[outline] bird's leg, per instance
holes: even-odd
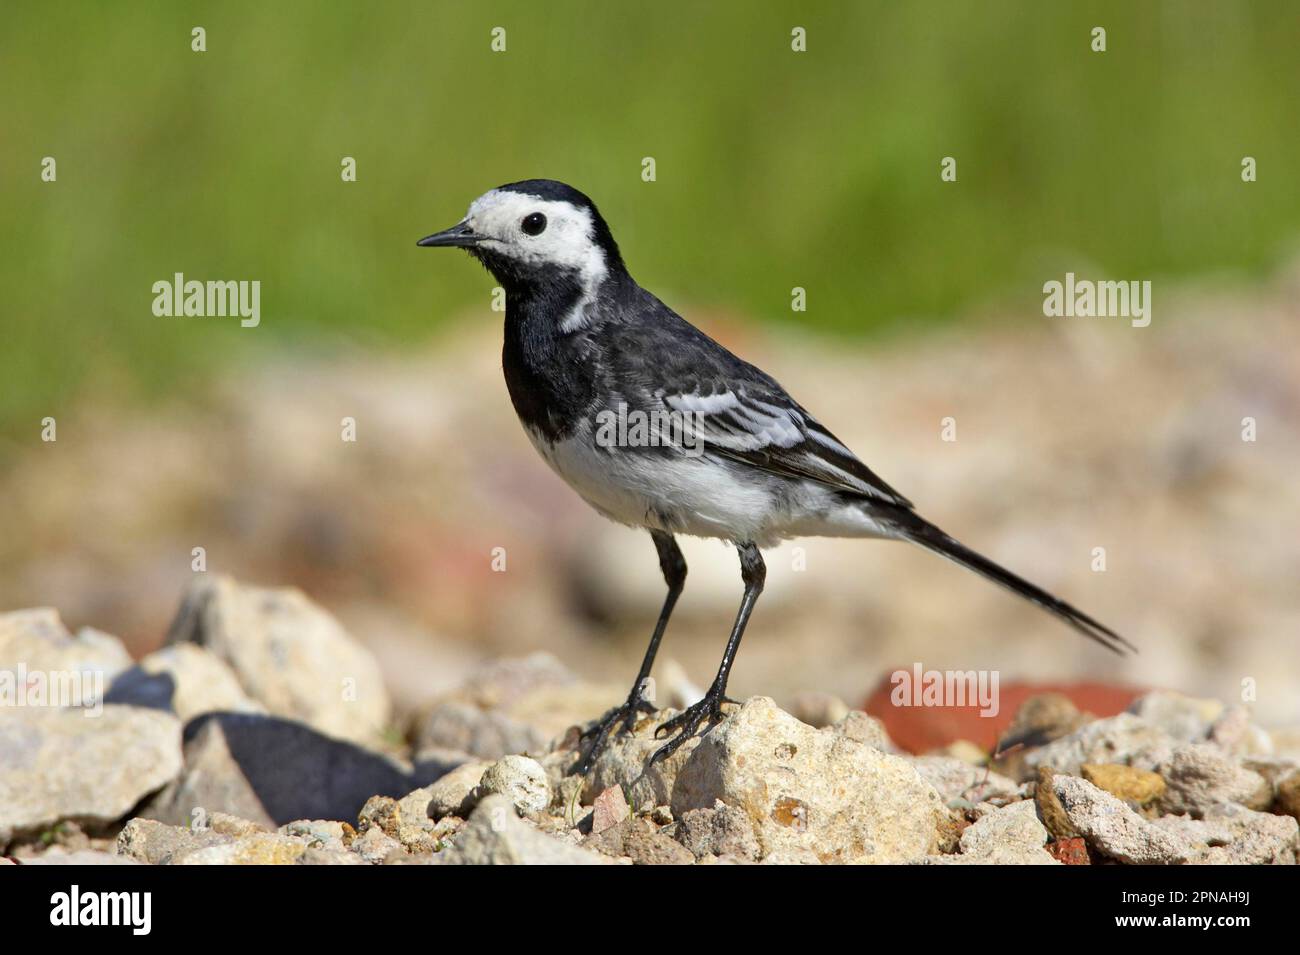
[[[738,546],[744,585],[744,594],[718,673],[703,699],[656,728],[656,739],[675,733],[668,742],[654,753],[650,760],[652,764],[668,757],[690,738],[703,722],[715,723],[723,717],[722,704],[736,702],[725,696],[727,681],[739,644],[756,601],[764,586],[766,570],[759,548],[751,543]]]
[[[687,573],[687,564],[672,534],[657,530],[650,530],[658,553],[661,568],[668,591],[636,680],[625,703],[609,712],[582,735],[583,740],[595,736],[591,746],[576,768],[579,773],[586,774],[615,731],[631,732],[638,713],[652,713],[656,710],[652,702],[644,697],[647,682],[662,638],[670,616],[683,589]]]

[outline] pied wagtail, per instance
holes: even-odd
[[[917,514],[909,501],[884,482],[766,373],[732,354],[637,284],[628,272],[608,226],[588,196],[556,180],[528,180],[498,187],[475,199],[461,223],[419,240],[420,247],[462,247],[483,264],[506,290],[503,369],[511,400],[525,430],[545,461],[599,513],[621,523],[650,530],[669,589],[629,699],[587,730],[590,746],[576,768],[585,773],[614,730],[630,731],[639,713],[655,710],[642,694],[668,620],[685,583],[687,568],[673,535],[683,534],[729,540],[739,551],[744,594],[717,674],[704,698],[658,728],[659,737],[672,736],[651,761],[670,755],[703,724],[721,719],[729,670],[766,575],[760,548],[797,536],[875,537],[910,541],[946,557],[1042,607],[1091,639],[1118,653],[1133,645],[1096,620],[959,543]],[[613,416],[643,427],[606,428]]]

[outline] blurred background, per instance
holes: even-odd
[[[52,604],[70,624],[115,632],[138,654],[160,643],[201,546],[210,572],[304,589],[379,653],[399,701],[414,708],[487,657],[546,649],[589,678],[630,683],[664,590],[648,536],[601,522],[543,466],[515,422],[500,374],[501,314],[491,310],[492,279],[466,257],[417,249],[415,239],[458,221],[471,199],[496,184],[534,176],[568,180],[599,202],[637,279],[700,326],[772,373],[936,524],[1113,625],[1143,648],[1136,658],[1115,659],[1040,613],[935,557],[883,542],[803,540],[771,554],[769,582],[733,674],[733,695],[831,692],[856,703],[896,667],[1000,669],[1005,679],[1157,685],[1236,701],[1250,679],[1265,723],[1300,720],[1300,188],[1300,8],[1289,2],[811,4],[801,11],[737,2],[628,8],[599,3],[11,3],[0,13],[0,286],[0,609]],[[734,552],[717,542],[690,543],[691,578],[660,657],[699,686],[711,678],[741,591]],[[1041,286],[1065,275],[1153,282],[1153,321],[1043,317]],[[261,281],[261,323],[154,316],[152,284],[179,271],[189,278]],[[339,439],[343,416],[356,418],[357,442]],[[957,159],[957,182],[941,182],[940,161]],[[793,27],[807,29],[807,52],[791,51]],[[807,289],[807,311],[791,310],[791,288]],[[44,417],[57,419],[57,442],[40,440]],[[57,160],[57,181],[41,181],[42,158]],[[342,158],[356,158],[357,181],[341,180]],[[1107,29],[1105,53],[1091,50],[1093,27]],[[940,440],[943,418],[956,419],[957,441]],[[191,50],[193,27],[206,30],[206,53]],[[1241,180],[1246,156],[1257,160],[1258,181]],[[491,50],[493,28],[505,27],[506,51]]]

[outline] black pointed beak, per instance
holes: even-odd
[[[417,245],[421,247],[473,247],[486,237],[475,233],[469,226],[467,221],[463,221],[452,227],[425,237],[418,241]]]

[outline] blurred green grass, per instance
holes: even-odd
[[[457,220],[473,197],[497,183],[537,176],[565,179],[590,193],[610,220],[635,276],[674,305],[719,308],[847,335],[927,328],[1007,297],[1035,296],[1043,280],[1083,266],[1115,279],[1222,274],[1263,277],[1294,253],[1300,205],[1294,174],[1300,150],[1300,4],[1199,2],[1046,4],[1035,2],[819,3],[797,10],[773,4],[661,2],[648,7],[599,3],[9,3],[0,15],[0,88],[3,92],[0,366],[0,434],[32,443],[41,418],[96,390],[156,401],[185,400],[208,375],[259,349],[397,348],[426,340],[466,307],[487,307],[490,278],[470,263],[416,249],[414,239]],[[151,283],[180,271],[192,278],[261,280],[262,327],[248,331],[233,320],[153,317]],[[1240,182],[1242,156],[1258,158],[1260,181]],[[808,288],[808,312],[790,313],[790,288]],[[939,181],[942,156],[958,158],[958,183]],[[807,27],[808,53],[790,52],[790,28]],[[1108,52],[1089,51],[1090,28],[1108,28]],[[340,181],[341,157],[357,157],[359,182]],[[508,52],[490,52],[492,27],[507,27]],[[57,158],[58,183],[40,182],[40,160]],[[206,28],[208,52],[190,52],[190,29]],[[641,182],[641,157],[656,158],[658,181]]]

